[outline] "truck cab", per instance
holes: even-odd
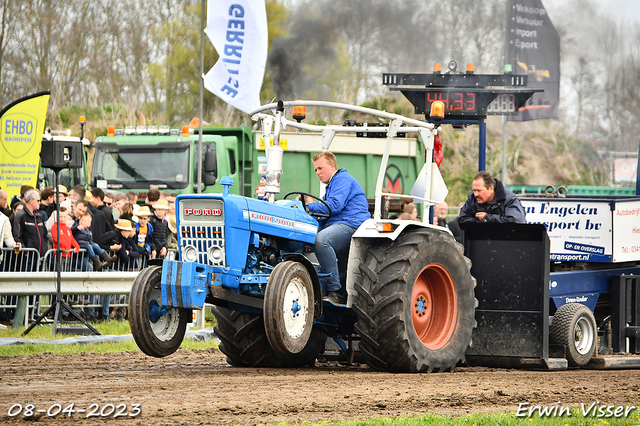
[[[209,129],[203,130],[202,141],[202,162],[198,157],[199,135],[185,126],[181,129],[171,129],[167,126],[141,126],[116,129],[110,126],[107,136],[98,137],[95,142],[95,153],[90,181],[90,185],[112,190],[133,191],[144,195],[151,187],[178,194],[197,192],[198,172],[202,169],[201,192],[206,193],[221,192],[222,188],[219,181],[221,176],[231,176],[237,183],[243,181],[240,164],[244,145],[250,145],[251,132],[249,128],[216,129],[215,133]]]

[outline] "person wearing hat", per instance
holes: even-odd
[[[66,199],[68,197],[68,193],[67,189],[64,185],[60,184],[59,186],[58,184],[58,192],[59,196],[58,201],[59,203],[63,203]]]
[[[167,215],[167,220],[168,236],[167,241],[169,250],[177,250],[178,248],[177,234],[176,217],[175,215]]]
[[[149,220],[152,215],[149,206],[140,206],[136,215],[138,218],[138,223],[136,223],[136,234],[135,239],[141,255],[148,256],[153,259],[156,255],[156,250],[153,241],[153,236],[154,228],[149,222]]]
[[[134,238],[136,229],[130,220],[120,218],[114,226],[118,235],[116,239],[119,247],[116,253],[118,259],[115,266],[118,271],[136,270],[138,266],[138,259],[140,255],[139,249]],[[115,309],[115,317],[117,321],[122,321],[126,315],[126,308],[120,306]],[[125,302],[125,295],[116,295],[116,303],[121,304]]]
[[[165,199],[161,199],[154,203],[154,210],[148,222],[153,226],[153,239],[155,248],[158,252],[158,258],[165,258],[168,248],[168,236],[169,232],[165,218],[169,210],[168,201]]]
[[[124,271],[137,268],[137,259],[139,258],[140,254],[139,248],[134,238],[136,234],[136,230],[131,221],[127,219],[119,219],[115,226],[115,227],[119,234],[119,243],[122,247],[115,253],[118,257],[117,270]]]

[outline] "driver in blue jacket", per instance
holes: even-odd
[[[338,258],[347,260],[352,235],[363,222],[371,217],[366,196],[360,184],[344,169],[338,169],[335,155],[328,151],[316,153],[313,158],[314,169],[320,181],[326,185],[326,190],[323,199],[332,208],[330,213],[325,205],[319,202],[309,203],[308,208],[311,213],[331,214],[327,221],[322,223],[315,242],[315,253],[323,272],[332,274],[325,280],[327,293],[323,299],[336,304],[344,304],[346,300],[346,293],[342,291],[339,277]]]

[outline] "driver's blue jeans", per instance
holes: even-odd
[[[324,279],[327,291],[338,291],[341,287],[339,277],[338,260],[338,256],[348,256],[349,249],[351,238],[356,229],[345,224],[335,223],[322,230],[317,235],[314,250],[321,267],[322,272],[332,275]]]

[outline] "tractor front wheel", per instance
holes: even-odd
[[[276,265],[269,278],[266,288],[264,299],[264,322],[267,337],[273,348],[282,354],[292,354],[299,353],[307,344],[313,325],[313,304],[314,298],[312,281],[308,271],[302,264],[292,261],[286,261]]]
[[[166,308],[162,306],[161,279],[162,266],[151,266],[146,268],[136,277],[130,294],[129,307],[129,319],[131,331],[135,341],[140,349],[148,355],[156,357],[163,357],[174,353],[179,347],[183,340],[187,323],[192,319],[191,310],[178,308]]]

